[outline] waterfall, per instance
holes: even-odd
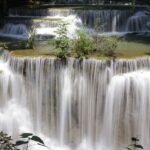
[[[20,133],[20,132],[31,131],[32,129],[31,122],[30,118],[29,113],[26,107],[25,108],[26,102],[26,94],[22,78],[20,75],[15,74],[10,70],[9,65],[7,62],[0,61],[0,105],[0,129],[14,136],[15,139]]]
[[[26,25],[22,24],[16,24],[8,23],[4,25],[2,29],[1,31],[0,29],[0,36],[6,37],[10,36],[8,37],[12,37],[18,39],[27,39],[28,37],[28,31]]]
[[[138,12],[136,13],[128,19],[126,30],[128,31],[137,32],[141,31],[145,31],[145,32],[149,30],[150,26],[149,24],[150,18],[150,12],[148,11],[140,11],[142,12]]]
[[[132,72],[121,75],[117,75],[112,78],[110,84],[109,84],[106,98],[105,113],[104,117],[108,117],[107,118],[104,122],[104,130],[102,131],[108,131],[104,135],[110,148],[114,146],[119,145],[119,141],[122,140],[127,141],[127,143],[130,143],[130,138],[133,135],[140,138],[141,143],[145,145],[144,149],[148,149],[149,141],[149,131],[150,123],[147,114],[149,114],[150,112],[149,104],[150,98],[149,94],[150,84],[150,72],[147,70],[142,70],[140,71]],[[120,130],[121,134],[118,132],[118,128]],[[105,135],[110,135],[112,136],[107,136]]]
[[[127,20],[131,14],[131,10],[126,11],[126,10],[88,10],[61,10],[57,9],[51,10],[39,9],[37,10],[29,9],[25,11],[21,9],[16,9],[18,10],[12,9],[10,9],[9,14],[10,12],[10,16],[17,17],[31,17],[29,18],[37,17],[56,18],[56,19],[61,18],[69,18],[70,16],[74,16],[81,19],[83,25],[85,25],[89,28],[93,28],[94,27],[94,23],[97,18],[99,18],[104,25],[104,29],[102,29],[106,32],[109,32],[114,31],[112,32],[119,31],[125,31],[125,26],[124,21],[128,21]],[[49,27],[51,27],[51,24],[48,24],[43,22],[44,26]],[[50,20],[49,22],[54,22]],[[71,23],[70,21],[69,23]],[[29,13],[26,13],[27,12]]]
[[[80,61],[69,57],[64,63],[54,58],[45,58],[39,57],[35,58],[25,57],[20,58],[14,57],[4,51],[0,64],[0,89],[1,87],[0,96],[0,129],[6,131],[15,138],[17,138],[19,133],[26,132],[32,132],[42,137],[51,150],[104,150],[119,150],[130,144],[131,137],[136,136],[138,137],[145,150],[148,150],[150,146],[150,134],[149,105],[150,95],[149,97],[150,81],[150,58],[148,57],[129,60],[124,59],[113,61],[100,61],[91,59]]]
[[[61,74],[61,78],[64,79],[60,82],[63,82],[60,84],[64,87],[62,87],[61,96],[60,102],[61,101],[60,107],[61,105],[60,110],[60,119],[61,117],[60,124],[60,143],[63,144],[64,142],[65,136],[67,132],[66,127],[67,129],[67,123],[66,125],[67,120],[71,118],[71,91],[72,91],[71,88],[71,83],[70,79],[71,81],[70,73],[68,69],[65,69]]]
[[[20,8],[14,9],[14,8],[9,10],[9,17],[4,19],[1,23],[3,27],[0,31],[0,36],[13,37],[19,39],[27,39],[28,35],[28,29],[32,26],[36,27],[36,32],[37,36],[40,39],[44,39],[48,37],[52,37],[55,36],[55,32],[60,21],[64,21],[69,23],[68,32],[68,36],[73,37],[74,37],[75,32],[78,28],[79,29],[83,30],[90,34],[93,30],[97,19],[100,19],[101,25],[103,26],[100,32],[102,34],[116,34],[120,33],[121,34],[135,32],[149,32],[150,28],[149,27],[150,24],[149,9],[145,7],[145,9],[138,9],[134,12],[130,9],[125,9],[121,10],[119,9],[115,9],[87,10],[82,9],[84,10],[62,9],[31,9],[27,8],[21,9]]]

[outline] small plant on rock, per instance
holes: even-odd
[[[29,144],[32,140],[33,141],[37,143],[38,145],[46,147],[43,141],[40,137],[37,136],[32,134],[33,133],[24,133],[20,135],[21,139],[22,140],[18,140],[15,145],[16,146],[18,147],[19,146],[25,145],[26,146],[26,150],[28,150]]]
[[[129,150],[143,149],[144,149],[143,146],[138,144],[139,139],[135,138],[137,137],[132,137],[131,139],[133,143],[134,144],[132,144],[125,148]]]

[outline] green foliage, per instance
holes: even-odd
[[[77,37],[76,38],[72,40],[72,50],[76,53],[78,58],[87,57],[88,54],[94,51],[94,42],[92,38],[88,37],[85,33],[78,30],[76,31],[76,35]]]
[[[43,141],[40,137],[37,136],[32,134],[33,133],[24,133],[20,135],[21,140],[16,141],[15,147],[16,145],[16,147],[19,146],[26,145],[26,150],[28,149],[30,141],[34,141],[35,142],[39,145],[46,147]]]
[[[132,0],[132,8],[134,11],[136,4],[136,0]]]
[[[79,58],[87,58],[89,54],[93,54],[95,52],[99,55],[103,55],[107,57],[110,57],[115,58],[116,56],[115,50],[117,47],[118,43],[116,38],[99,36],[98,33],[102,28],[102,25],[99,18],[97,20],[96,18],[95,33],[92,37],[90,37],[85,33],[79,30],[76,31],[76,37],[73,39],[71,41],[67,35],[67,28],[68,24],[64,22],[62,22],[60,23],[56,32],[57,35],[55,40],[50,40],[49,43],[50,47],[51,45],[51,49],[54,49],[58,58],[65,59],[69,56],[69,50],[72,50],[72,53],[76,55],[78,59]]]
[[[1,131],[0,134],[0,150],[17,150],[15,146],[12,142],[12,140],[11,136],[9,136],[5,133]]]
[[[34,47],[34,42],[36,31],[35,27],[33,26],[29,32],[29,37],[27,43],[27,47],[33,49]]]
[[[19,146],[24,144],[28,144],[28,142],[26,141],[20,141],[20,140],[16,142],[16,146]]]
[[[96,18],[94,22],[94,29],[96,33],[101,32],[102,31],[104,26],[101,21],[100,18]]]
[[[118,39],[113,37],[101,36],[97,36],[95,39],[93,36],[95,46],[95,50],[98,55],[102,55],[106,57],[114,58],[116,57],[116,53],[115,50],[117,49],[118,43]]]
[[[8,47],[6,43],[0,43],[0,48],[7,49],[8,49]]]
[[[118,45],[118,42],[116,38],[110,37],[106,37],[102,40],[104,41],[100,44],[102,44],[102,48],[104,56],[111,57],[116,57],[115,51]]]
[[[26,150],[28,150],[30,140],[31,141],[33,141],[37,143],[38,145],[46,147],[43,141],[40,137],[37,136],[32,134],[33,133],[24,133],[20,135],[20,137],[21,139],[15,142],[17,143],[13,144],[12,142],[12,140],[11,136],[9,136],[5,133],[1,131],[0,134],[0,150],[20,150],[16,147],[24,145],[26,146]],[[30,146],[32,146],[31,144]]]
[[[133,143],[134,144],[132,144],[125,148],[129,150],[143,149],[144,149],[142,145],[137,144],[137,142],[140,140],[135,137],[132,137],[131,139]]]
[[[93,35],[92,36],[93,39],[95,44],[95,48],[96,52],[100,55],[103,55],[107,57],[114,57],[112,58],[116,57],[116,55],[115,51],[118,45],[117,39],[112,37],[100,36],[99,33],[103,30],[104,26],[105,25],[101,23],[100,18],[96,18],[95,22],[94,23],[94,29],[95,31]]]
[[[20,135],[22,138],[29,138],[27,137],[34,135],[31,133],[24,133]]]
[[[67,29],[68,23],[64,22],[60,22],[58,26],[58,28],[55,33],[56,33],[57,36],[55,40],[55,47],[57,51],[57,57],[62,58],[60,59],[65,59],[67,57],[69,48],[69,37],[67,35]]]

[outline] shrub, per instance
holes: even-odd
[[[94,49],[94,43],[93,39],[88,37],[85,33],[80,31],[81,30],[77,30],[76,33],[76,38],[72,40],[72,50],[76,53],[78,58],[87,57],[88,54],[94,51],[95,47]]]
[[[55,33],[56,33],[57,37],[56,35],[55,44],[55,46],[57,54],[57,58],[58,57],[62,59],[65,59],[67,57],[69,48],[69,37],[67,35],[67,29],[68,23],[64,22],[60,22],[58,26],[58,28]]]
[[[27,41],[27,47],[28,47],[33,49],[34,47],[34,42],[36,31],[35,27],[32,27],[29,32],[29,37]]]
[[[102,31],[104,27],[104,26],[101,21],[100,18],[96,18],[94,22],[94,29],[96,33],[97,35],[97,33]]]
[[[118,45],[118,42],[116,38],[110,37],[106,37],[103,42],[104,43],[103,48],[103,54],[108,57],[116,57],[116,52],[115,51]]]
[[[92,38],[94,39],[95,47],[95,48],[98,53],[98,54],[103,55],[107,57],[114,57],[112,58],[116,57],[116,55],[115,51],[117,47],[118,43],[116,38],[104,36],[100,36],[99,33],[104,29],[105,25],[106,24],[102,24],[100,18],[96,18],[95,22],[94,23],[94,28],[95,32],[93,33]]]
[[[11,136],[9,136],[5,133],[1,131],[0,134],[0,150],[16,150],[15,144],[12,143],[12,140]]]
[[[95,43],[96,46],[95,47],[97,52],[101,55],[103,55],[107,57],[111,57],[115,58],[116,57],[116,53],[115,51],[118,45],[118,40],[116,38],[110,37],[105,37],[99,36],[98,40],[97,38],[97,43]]]

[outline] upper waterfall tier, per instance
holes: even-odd
[[[78,9],[42,9],[30,9],[25,8],[9,9],[9,16],[0,21],[0,25],[1,27],[0,32],[0,36],[5,36],[22,39],[27,39],[29,30],[33,25],[35,29],[36,27],[36,32],[38,39],[44,39],[55,36],[55,32],[60,21],[64,21],[69,23],[68,32],[68,36],[72,38],[75,34],[75,30],[79,29],[83,30],[89,34],[93,33],[97,20],[100,20],[100,29],[99,34],[114,34],[123,35],[127,33],[131,33],[135,32],[142,33],[150,33],[150,11],[148,7],[145,7],[141,9],[136,9],[134,12],[130,9],[99,9],[101,10],[93,9],[87,9],[89,10],[83,9],[84,10]]]
[[[144,32],[149,30],[149,24],[150,20],[149,9],[145,7],[145,10],[142,9],[140,10],[137,9],[134,13],[131,9],[124,10],[126,9],[120,10],[109,9],[99,10],[81,10],[61,9],[10,9],[8,14],[12,17],[20,17],[33,18],[38,17],[55,18],[59,19],[66,17],[72,16],[73,15],[82,20],[82,25],[86,25],[86,27],[91,28],[93,28],[96,21],[99,18],[103,27],[102,30],[104,32]],[[53,26],[53,19],[48,21],[52,23],[45,23],[45,25],[44,26],[48,28]]]

